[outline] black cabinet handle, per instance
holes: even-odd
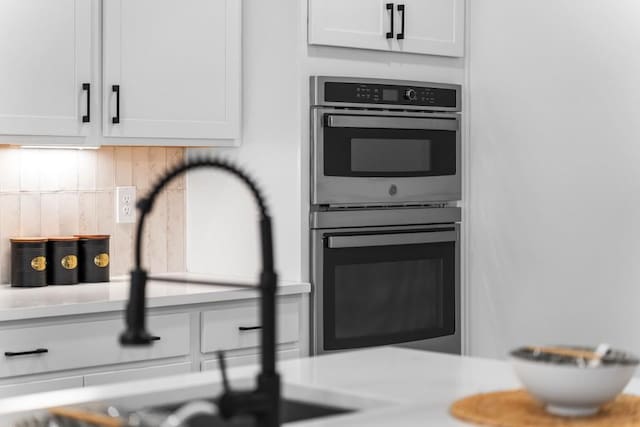
[[[246,331],[262,329],[262,327],[260,326],[254,326],[248,327],[244,326],[240,326],[239,328],[238,326],[239,331]]]
[[[397,40],[401,40],[405,38],[405,5],[400,3],[397,7],[398,12],[402,13],[401,14],[401,30],[397,35]]]
[[[393,12],[394,4],[392,3],[387,3],[386,6],[386,10],[389,11],[390,25],[390,31],[386,33],[386,38],[388,39],[392,39],[394,35],[394,10]]]
[[[82,115],[82,122],[85,123],[91,122],[90,121],[90,83],[83,83],[81,88],[87,92],[86,103],[86,115]]]
[[[17,352],[6,352],[4,353],[5,357],[11,357],[28,355],[39,354],[48,353],[48,349],[44,348],[40,348],[33,350],[29,351]]]
[[[161,337],[159,336],[151,336],[150,339],[152,341],[160,341],[161,339]]]
[[[116,114],[112,119],[112,124],[116,124],[120,123],[120,86],[118,85],[112,85],[112,92],[116,93]]]

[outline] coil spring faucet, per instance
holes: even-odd
[[[230,173],[245,183],[250,190],[259,208],[262,267],[258,288],[261,294],[261,304],[260,313],[262,325],[261,334],[261,371],[258,375],[256,389],[247,391],[232,391],[227,381],[224,354],[218,353],[223,379],[224,392],[215,400],[221,416],[226,419],[243,414],[249,414],[255,416],[258,427],[276,427],[280,425],[280,378],[275,368],[276,350],[276,303],[277,275],[274,269],[271,221],[265,201],[254,180],[244,172],[229,162],[218,159],[197,159],[184,162],[169,170],[154,186],[147,197],[140,199],[137,205],[140,215],[137,226],[135,244],[135,267],[131,272],[130,295],[126,310],[126,330],[120,335],[120,343],[125,346],[138,345],[149,345],[155,340],[146,329],[146,283],[149,278],[141,263],[142,238],[145,219],[152,209],[155,199],[168,183],[178,176],[192,169],[207,168],[221,169]],[[255,286],[237,285],[241,287],[257,288]]]

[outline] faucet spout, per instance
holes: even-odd
[[[225,390],[218,400],[221,414],[225,417],[231,417],[237,414],[254,414],[259,427],[275,427],[280,425],[279,417],[280,397],[280,379],[276,369],[276,309],[277,275],[274,268],[274,262],[271,218],[268,212],[265,201],[254,180],[244,172],[229,162],[218,159],[199,159],[184,162],[169,170],[155,185],[146,198],[141,199],[137,206],[140,212],[135,241],[135,266],[131,273],[131,282],[129,299],[126,310],[126,330],[120,335],[120,344],[125,345],[150,345],[153,341],[146,328],[146,291],[147,273],[142,266],[142,238],[146,217],[151,212],[155,199],[168,183],[178,176],[192,169],[201,168],[211,168],[225,170],[242,180],[250,190],[259,208],[262,268],[259,278],[259,288],[261,295],[260,313],[262,325],[261,340],[261,370],[257,379],[257,387],[254,391],[233,392],[225,384]]]

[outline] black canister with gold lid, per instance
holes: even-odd
[[[79,281],[84,283],[107,282],[110,280],[109,270],[110,258],[109,251],[110,235],[76,235],[79,239],[78,243],[79,253]]]
[[[47,239],[38,237],[22,238],[10,238],[11,244],[11,285],[14,287],[39,287],[47,285],[46,274],[47,263],[46,258],[46,247]]]
[[[72,236],[64,236],[62,237],[49,237],[47,243],[47,283],[50,285],[69,285],[78,283],[78,237]]]

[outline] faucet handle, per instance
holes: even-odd
[[[231,391],[227,376],[226,363],[224,351],[221,350],[217,352],[218,360],[218,362],[222,377],[223,387],[225,392],[229,392]]]

